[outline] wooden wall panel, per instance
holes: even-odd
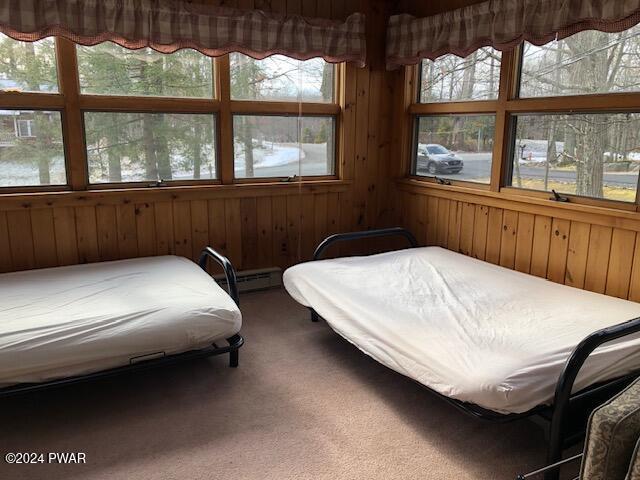
[[[640,302],[640,243],[637,239],[637,231],[532,213],[528,211],[519,211],[515,205],[508,209],[485,205],[477,202],[458,201],[461,195],[446,199],[446,192],[431,194],[429,189],[401,189],[402,201],[401,210],[409,214],[432,215],[433,221],[428,218],[423,221],[429,224],[434,223],[439,227],[442,222],[440,208],[422,209],[415,207],[421,205],[439,205],[444,201],[448,206],[446,248],[477,258],[509,268],[545,278],[551,281]],[[402,219],[403,226],[410,228],[416,223],[416,218]]]
[[[583,288],[585,279],[591,225],[583,222],[571,222],[568,250],[565,278],[565,284],[579,288]]]
[[[535,215],[530,271],[530,274],[545,278],[546,277],[548,262],[552,221],[550,217]]]
[[[55,233],[53,213],[53,209],[38,209],[31,212],[31,219],[32,231],[34,242],[34,255],[35,265],[43,267],[48,267],[57,266],[56,238]]]
[[[0,253],[0,273],[11,271],[13,269],[12,262],[12,257],[10,247],[9,232],[7,220],[7,216],[5,212],[0,212]]]

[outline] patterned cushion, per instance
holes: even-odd
[[[638,441],[632,456],[631,462],[628,473],[627,472],[626,480],[640,480],[640,441]]]
[[[591,414],[588,424],[585,448],[580,479],[585,480],[624,480],[627,473],[635,445],[640,435],[640,380],[636,380],[621,393],[598,408]]]

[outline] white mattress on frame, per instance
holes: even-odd
[[[0,386],[29,382],[38,382],[99,371],[129,364],[131,359],[157,354],[168,355],[205,347],[238,333],[242,322],[240,311],[230,297],[198,266],[184,257],[163,256],[0,274]]]
[[[336,332],[381,363],[449,397],[474,404],[501,413],[522,413],[539,405],[551,403],[558,377],[571,352],[580,341],[593,332],[640,316],[640,304],[569,287],[494,265],[437,247],[425,247],[362,257],[351,257],[310,262],[294,266],[285,271],[283,281],[287,290],[296,301],[317,311]],[[608,344],[595,351],[587,361],[576,381],[575,390],[627,373],[640,366],[640,335],[633,335]]]

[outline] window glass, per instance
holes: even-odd
[[[17,186],[66,185],[66,175],[61,120],[60,112],[52,111],[0,110],[0,187]]]
[[[486,183],[490,182],[495,124],[495,115],[490,115],[418,116],[416,154],[414,166],[414,174],[421,176],[434,176],[451,179]]]
[[[315,117],[235,115],[233,120],[235,174],[236,178],[307,176],[330,175],[334,173],[335,144],[334,139],[334,119],[330,117],[313,116]]]
[[[278,55],[259,60],[237,53],[231,53],[230,58],[231,90],[231,98],[238,100],[295,101],[308,102],[323,102],[330,103],[334,101],[334,66],[318,58],[302,61]]]
[[[599,114],[557,114],[517,115],[516,120],[516,134],[513,146],[512,186],[523,188],[548,191],[553,189],[560,193],[574,194],[582,196],[634,202],[635,198],[640,167],[640,113],[621,113],[615,114],[603,113]]]
[[[54,39],[50,38],[35,42],[22,42],[14,40],[0,33],[0,91],[37,92],[57,92],[58,88]]]
[[[92,46],[77,46],[78,67],[81,92],[87,94],[210,98],[213,96],[212,59],[194,50],[186,49],[170,54],[161,54],[149,48],[129,50],[109,42]]]
[[[420,102],[424,103],[437,102],[477,100],[489,100],[498,98],[501,60],[501,53],[489,47],[478,50],[467,57],[463,58],[450,54],[442,56],[434,61],[426,60],[421,63],[420,96]]]
[[[619,33],[607,33],[595,31],[584,31],[559,41],[552,42],[540,47],[524,43],[520,95],[526,97],[574,95],[636,91],[640,91],[640,25],[629,30]]]
[[[84,115],[90,183],[185,180],[216,178],[215,143],[215,119],[213,115],[203,114],[89,112],[88,112]]]

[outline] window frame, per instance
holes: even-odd
[[[229,55],[210,59],[212,63],[213,98],[193,98],[81,94],[76,45],[68,39],[54,37],[58,83],[58,91],[49,93],[39,92],[0,92],[0,104],[4,109],[47,110],[60,112],[65,156],[66,184],[0,187],[0,194],[118,190],[161,187],[207,186],[214,187],[241,184],[278,184],[287,179],[282,177],[234,178],[233,127],[233,114],[264,114],[330,116],[334,119],[334,175],[301,177],[302,182],[337,181],[343,178],[343,167],[340,129],[344,110],[344,96],[345,64],[334,64],[334,101],[330,103],[231,100]],[[84,119],[85,112],[156,113],[212,114],[215,118],[216,179],[169,180],[158,184],[151,181],[107,183],[90,183],[89,178]]]
[[[503,52],[500,73],[499,94],[497,100],[479,100],[431,103],[419,103],[421,64],[406,67],[404,83],[409,101],[405,101],[407,119],[403,129],[415,132],[419,116],[428,115],[496,114],[496,125],[491,176],[489,186],[472,182],[447,178],[452,185],[438,185],[439,188],[461,188],[471,191],[485,191],[532,200],[550,200],[552,196],[550,192],[513,187],[509,176],[512,160],[511,154],[515,124],[514,117],[519,114],[610,113],[640,112],[640,92],[621,92],[549,97],[533,97],[519,98],[519,86],[522,67],[522,46],[508,52]],[[601,207],[627,211],[640,212],[640,176],[634,202],[626,202],[617,200],[596,198],[562,193],[570,200],[569,204]],[[427,184],[437,184],[436,178],[412,174],[414,171],[416,142],[415,134],[411,132],[407,140],[410,144],[403,155],[405,159],[404,172],[407,179]]]

